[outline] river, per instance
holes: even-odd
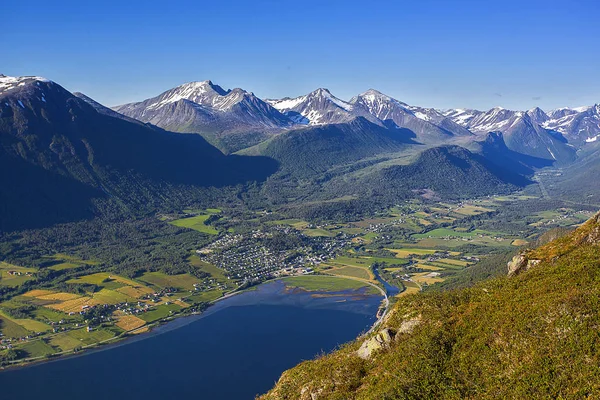
[[[218,302],[201,315],[180,318],[157,328],[152,332],[92,352],[17,369],[0,372],[0,398],[13,400],[24,399],[161,399],[192,398],[196,400],[251,399],[271,388],[284,370],[357,337],[374,323],[382,297],[350,292],[320,296],[302,291],[288,291],[280,280],[260,285],[256,290],[243,293]]]

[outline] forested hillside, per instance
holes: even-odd
[[[277,169],[277,162],[261,157],[225,156],[198,135],[185,135],[170,133],[154,127],[99,113],[94,107],[52,82],[29,79],[22,85],[1,95],[0,120],[0,166],[4,172],[0,177],[0,231],[41,226],[90,217],[99,213],[101,208],[130,214],[165,207],[181,207],[194,201],[224,197],[219,188],[230,188],[253,181],[263,180]]]

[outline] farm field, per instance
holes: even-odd
[[[0,262],[0,286],[16,287],[29,280],[33,279],[32,275],[36,273],[36,269],[17,266],[3,262]]]
[[[202,271],[209,274],[220,283],[227,284],[229,283],[229,280],[225,274],[225,271],[213,265],[203,261],[199,259],[196,255],[192,255],[189,259],[190,264]]]
[[[149,323],[162,319],[166,318],[172,314],[172,312],[177,312],[183,308],[179,305],[171,303],[172,304],[167,304],[159,305],[156,309],[152,310],[140,315],[140,319],[141,319]]]
[[[159,272],[146,272],[138,279],[141,281],[160,288],[165,288],[172,287],[187,290],[194,290],[194,283],[200,283],[200,281],[195,277],[189,274],[169,275]]]
[[[367,284],[356,280],[320,275],[312,275],[310,276],[300,276],[284,278],[283,281],[288,288],[300,288],[309,291],[338,292],[348,290],[357,290],[362,288],[366,289],[368,293],[378,293],[377,289],[373,288]]]
[[[52,270],[59,271],[76,268],[84,266],[91,266],[98,265],[99,262],[92,260],[84,260],[77,257],[59,253],[52,256],[43,257],[54,262],[48,267]]]
[[[350,266],[336,267],[334,266],[330,269],[326,270],[326,274],[331,274],[339,276],[346,276],[360,279],[368,281],[374,281],[374,275],[368,269],[361,267],[354,267]]]
[[[219,233],[215,228],[205,223],[212,215],[216,215],[222,211],[218,209],[207,209],[198,213],[200,215],[191,216],[171,221],[169,223],[176,226],[181,227],[192,229],[197,231],[211,235],[215,235]],[[191,213],[195,213],[198,211],[188,210],[184,211]]]
[[[129,331],[140,327],[146,324],[146,321],[142,319],[132,315],[125,315],[117,317],[117,321],[116,326],[117,326],[125,331]]]

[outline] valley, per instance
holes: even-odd
[[[574,227],[592,216],[592,208],[555,207],[548,210],[543,198],[519,193],[511,195],[492,196],[460,202],[409,200],[359,220],[314,221],[286,217],[283,211],[213,208],[156,215],[152,224],[161,229],[177,228],[175,236],[151,239],[143,252],[158,255],[162,251],[156,242],[166,241],[176,247],[181,266],[170,270],[160,266],[131,270],[112,267],[102,255],[116,250],[109,242],[90,257],[89,250],[70,241],[58,245],[59,252],[39,257],[31,237],[4,241],[6,248],[13,248],[11,262],[1,263],[0,354],[5,366],[48,359],[60,355],[78,352],[147,332],[154,327],[177,317],[200,313],[216,301],[274,279],[282,279],[286,286],[307,291],[377,293],[373,285],[385,290],[374,274],[399,289],[390,298],[391,304],[410,293],[460,286],[472,278],[474,272],[490,277],[504,273],[503,258],[534,242],[541,233],[554,227]],[[500,213],[512,214],[511,209],[523,207],[540,209],[524,221],[515,216],[499,226],[496,216]],[[25,253],[21,247],[28,241],[31,246]]]

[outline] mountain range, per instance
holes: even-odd
[[[296,98],[263,100],[243,89],[226,90],[209,81],[187,83],[141,102],[108,108],[82,93],[71,93],[58,84],[40,77],[0,77],[0,164],[5,172],[0,180],[0,229],[9,230],[92,217],[107,208],[135,213],[200,203],[207,199],[240,200],[240,192],[246,193],[251,186],[255,201],[276,204],[329,201],[341,196],[358,200],[364,206],[369,196],[389,205],[402,198],[425,194],[456,198],[510,191],[528,184],[535,171],[548,166],[565,167],[564,185],[573,185],[582,174],[590,175],[587,166],[599,166],[600,106],[545,112],[538,108],[524,112],[495,108],[489,111],[463,110],[441,110],[412,106],[372,89],[345,101],[323,88]]]
[[[477,141],[490,132],[501,132],[508,148],[519,153],[555,161],[560,164],[568,163],[574,159],[576,150],[600,138],[600,106],[573,108],[564,108],[547,112],[537,108],[526,111],[514,111],[497,107],[487,111],[464,109],[439,110],[409,105],[373,89],[368,90],[346,101],[334,96],[328,89],[320,88],[308,94],[294,98],[272,99],[261,100],[253,94],[241,89],[225,90],[209,81],[187,83],[145,101],[118,106],[113,109],[124,115],[176,132],[198,133],[225,152],[234,152],[253,146],[280,134],[299,128],[348,123],[359,117],[392,131],[403,130],[411,133],[417,142],[429,145],[457,141]]]

